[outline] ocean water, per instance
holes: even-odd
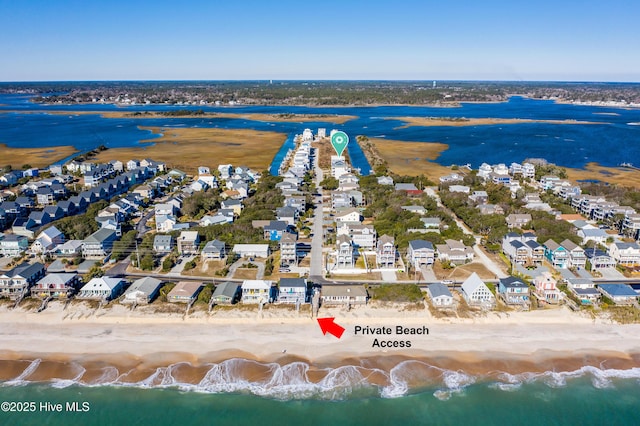
[[[75,386],[59,389],[43,384],[0,388],[0,401],[36,402],[36,412],[0,412],[0,423],[4,425],[134,425],[138,424],[171,425],[199,425],[204,424],[227,425],[427,425],[633,425],[640,424],[640,394],[637,381],[617,381],[614,386],[603,389],[594,388],[588,379],[579,379],[564,387],[552,387],[538,382],[524,384],[515,389],[503,389],[491,384],[473,384],[446,398],[434,396],[435,389],[425,389],[405,397],[390,399],[354,395],[349,398],[332,401],[313,399],[283,401],[240,393],[212,394],[180,391],[176,389],[144,389],[107,387],[87,388]],[[39,405],[46,402],[63,405],[63,412],[44,411]],[[66,403],[75,403],[79,407],[89,411],[67,411]]]
[[[449,147],[436,161],[443,165],[471,163],[474,168],[483,163],[520,162],[529,157],[542,157],[561,166],[581,168],[590,162],[597,162],[604,166],[616,166],[623,162],[634,162],[640,155],[640,109],[611,108],[573,105],[515,97],[504,103],[466,104],[452,108],[395,106],[334,108],[265,106],[195,107],[154,105],[119,107],[112,105],[40,105],[29,102],[29,97],[22,95],[0,95],[0,111],[16,111],[11,113],[0,113],[0,142],[13,146],[46,146],[73,145],[82,151],[90,150],[101,144],[111,147],[135,146],[140,140],[154,138],[148,131],[142,130],[137,126],[248,128],[263,131],[274,131],[287,133],[289,145],[293,136],[307,127],[315,130],[319,127],[334,128],[347,132],[352,140],[347,149],[354,165],[366,174],[371,170],[354,137],[361,134],[393,140],[447,143]],[[283,123],[221,118],[110,119],[95,115],[74,115],[71,111],[161,111],[184,109],[202,109],[209,112],[324,114],[354,115],[358,118],[339,125],[327,122]],[[448,126],[401,128],[402,122],[392,118],[404,116],[487,118],[520,118],[538,120],[572,120],[598,122],[599,124],[565,124],[531,123],[452,127]],[[288,148],[283,146],[273,160],[271,170],[277,169]],[[69,115],[51,115],[35,111],[70,111]]]
[[[640,425],[640,368],[614,369],[586,366],[570,371],[553,371],[511,374],[499,370],[476,376],[461,370],[448,370],[420,361],[408,360],[397,363],[389,370],[351,365],[321,368],[324,376],[320,378],[310,365],[299,361],[281,365],[241,359],[232,359],[209,364],[194,377],[195,367],[185,363],[176,363],[141,375],[138,368],[122,374],[112,366],[102,366],[99,374],[70,363],[35,360],[4,362],[5,373],[10,364],[23,363],[24,369],[12,379],[0,382],[0,425],[74,425],[153,424],[158,425],[193,424],[240,425],[257,423],[287,425],[402,425],[407,424],[470,425]],[[37,373],[46,368],[50,376],[59,378],[47,379]],[[57,405],[61,411],[51,411]],[[126,378],[131,373],[136,379]]]

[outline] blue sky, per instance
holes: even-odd
[[[388,1],[333,0],[313,1],[268,0],[144,1],[0,0],[0,81],[96,80],[253,79],[416,79],[640,81],[640,2],[634,1],[512,0],[459,1],[404,0]]]

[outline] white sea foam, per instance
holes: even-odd
[[[52,379],[52,387],[57,388],[64,388],[75,385],[79,383],[82,377],[86,372],[86,370],[83,366],[76,363],[72,363],[73,367],[72,367],[75,371],[75,377],[71,379],[62,379],[56,378]]]
[[[92,387],[101,386],[116,386],[146,388],[175,388],[185,391],[215,393],[243,392],[265,397],[284,400],[313,398],[332,400],[344,399],[363,389],[369,389],[384,398],[395,398],[407,395],[415,385],[430,384],[432,380],[437,380],[434,397],[444,401],[457,394],[463,395],[465,388],[475,383],[492,378],[489,387],[507,392],[517,391],[524,383],[541,382],[552,388],[565,387],[570,380],[588,377],[594,387],[599,389],[613,387],[616,379],[640,379],[640,367],[623,370],[591,366],[585,366],[572,371],[548,371],[540,373],[527,372],[515,374],[497,372],[484,376],[477,377],[460,370],[456,371],[440,368],[418,360],[406,360],[399,363],[388,372],[375,368],[349,365],[321,370],[326,375],[317,382],[312,382],[309,377],[310,365],[304,362],[294,362],[283,365],[236,358],[209,364],[209,369],[199,383],[186,383],[179,380],[175,374],[180,367],[191,364],[183,362],[158,368],[143,380],[133,383],[124,380],[134,370],[121,374],[114,366],[103,367],[101,376],[90,383],[84,383],[82,378],[86,371],[80,364],[74,365],[74,379],[51,379],[51,387],[60,388],[76,385]],[[2,384],[2,386],[19,386],[29,383],[28,378],[40,366],[41,360],[37,359],[31,362],[18,377]],[[386,385],[378,385],[369,380],[372,375],[386,380]],[[252,378],[249,373],[257,368],[261,372],[258,378]]]
[[[20,375],[13,379],[2,384],[5,386],[10,386],[23,385],[29,382],[25,379],[33,373],[39,366],[41,362],[41,359],[35,359],[26,367]]]

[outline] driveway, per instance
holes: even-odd
[[[380,271],[382,279],[385,282],[396,282],[397,278],[395,270],[391,269],[382,269]]]
[[[263,279],[265,269],[265,265],[263,261],[254,260],[252,261],[246,258],[241,258],[235,262],[229,267],[229,271],[226,278],[232,278],[238,268],[245,264],[251,263],[257,266],[257,272],[256,279]]]
[[[432,266],[422,266],[420,269],[422,276],[423,281],[429,283],[439,282],[433,270]]]
[[[151,210],[144,215],[143,215],[140,220],[136,225],[137,238],[140,239],[143,237],[146,232],[150,230],[150,228],[146,226],[147,221],[153,216],[155,212],[154,209],[149,209]]]
[[[194,259],[197,255],[198,254],[194,254],[187,257],[179,257],[180,263],[178,263],[171,269],[170,274],[175,274],[180,275],[182,272],[186,263]]]
[[[626,279],[626,277],[614,267],[610,267],[612,268],[606,268],[598,269],[599,272],[602,273],[602,279],[605,280],[622,280]]]

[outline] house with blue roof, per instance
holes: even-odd
[[[623,305],[632,304],[638,300],[638,294],[634,291],[632,287],[627,284],[615,283],[617,284],[602,284],[598,285],[598,289],[602,295],[607,297],[613,301],[617,305]]]

